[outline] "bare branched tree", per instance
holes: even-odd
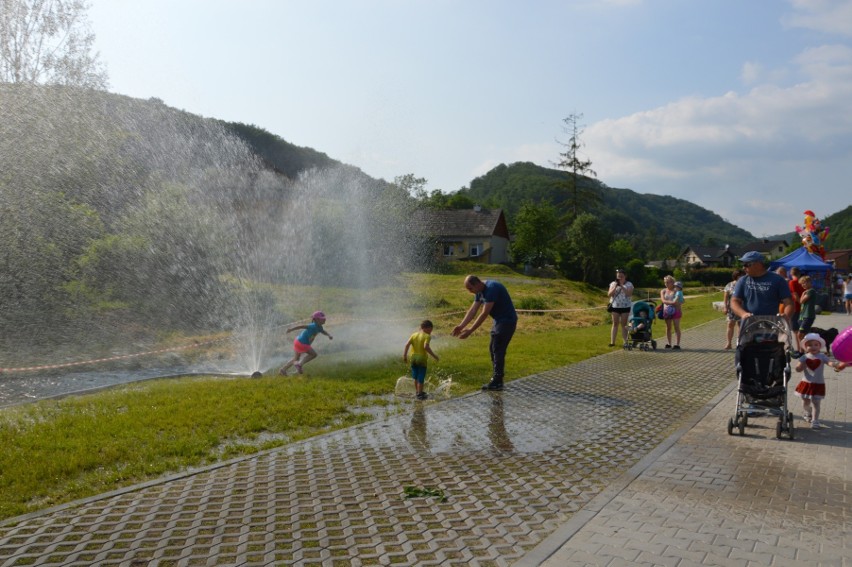
[[[93,50],[95,38],[87,18],[88,3],[84,0],[0,0],[0,82],[37,84],[70,85],[105,90],[108,86],[108,77],[105,69],[99,60],[99,54]]]
[[[583,159],[580,151],[583,145],[580,137],[584,131],[578,122],[583,118],[582,114],[573,113],[563,120],[565,132],[570,135],[568,142],[558,142],[565,147],[565,152],[559,153],[561,160],[555,165],[569,173],[568,179],[557,184],[568,193],[567,201],[570,219],[574,219],[590,205],[600,203],[600,195],[582,178],[596,177],[596,172],[591,169],[592,162],[588,159]]]

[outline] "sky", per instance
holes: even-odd
[[[387,182],[407,173],[427,179],[427,190],[456,191],[501,163],[530,162],[554,169],[570,136],[564,119],[579,114],[581,157],[590,160],[599,180],[608,186],[685,199],[708,209],[758,237],[788,233],[803,223],[806,208],[822,218],[852,205],[852,0],[389,0],[90,0],[89,21],[110,80],[110,91],[138,98],[159,98],[167,105],[211,118],[256,125],[298,146],[310,147]]]

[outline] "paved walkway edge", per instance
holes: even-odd
[[[536,567],[542,564],[553,555],[620,493],[624,490],[692,428],[696,425],[737,387],[737,381],[734,380],[695,414],[692,418],[649,453],[579,511],[566,523],[554,532],[512,566],[517,567]]]

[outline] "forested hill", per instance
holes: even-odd
[[[824,245],[827,250],[844,249],[852,248],[852,205],[851,205],[840,211],[821,219],[823,226],[829,227],[829,234],[825,241]]]
[[[291,179],[297,178],[300,173],[311,168],[320,168],[343,165],[341,163],[328,157],[325,153],[319,152],[311,148],[296,146],[273,134],[257,126],[238,123],[232,123],[222,122],[223,126],[245,141],[265,163],[267,167],[285,175]]]
[[[616,235],[630,235],[683,245],[718,244],[740,245],[755,239],[750,233],[722,219],[719,215],[683,199],[649,194],[640,194],[628,189],[610,188],[594,179],[582,178],[577,183],[593,189],[601,198],[601,203],[588,203],[588,211],[596,215]],[[469,188],[459,191],[476,202],[491,207],[500,207],[506,211],[510,222],[524,201],[538,202],[546,200],[560,207],[568,196],[559,183],[568,179],[569,172],[546,168],[527,162],[520,162],[509,165],[502,164],[472,181]]]

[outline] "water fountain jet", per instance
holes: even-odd
[[[136,364],[166,366],[170,375],[176,370],[260,374],[290,354],[281,329],[319,306],[319,286],[330,284],[366,289],[411,264],[404,219],[412,203],[389,185],[344,165],[302,171],[296,179],[280,175],[225,124],[172,109],[159,102],[70,88],[0,84],[0,236],[6,244],[0,256],[0,356],[4,367],[32,365],[33,361],[61,364],[154,351],[173,342],[225,336],[209,348],[175,351]]]

